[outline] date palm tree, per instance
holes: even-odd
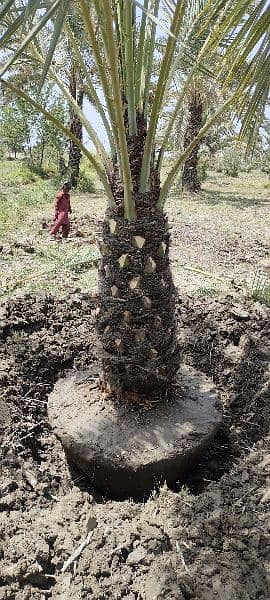
[[[177,338],[175,308],[175,292],[169,262],[170,235],[164,207],[167,195],[182,164],[199,141],[220,116],[251,89],[255,89],[253,100],[245,114],[244,126],[247,130],[258,125],[257,112],[261,114],[266,92],[267,62],[269,58],[266,2],[259,2],[253,9],[253,2],[209,1],[196,20],[197,34],[204,37],[204,42],[195,62],[191,62],[181,94],[176,103],[158,152],[156,142],[160,116],[171,88],[174,76],[184,52],[189,56],[188,50],[179,42],[188,4],[186,0],[80,0],[71,3],[67,0],[27,1],[5,0],[0,12],[4,24],[14,14],[1,40],[5,58],[0,74],[4,86],[28,101],[42,112],[74,141],[87,158],[102,182],[108,202],[103,228],[99,303],[96,311],[105,383],[110,389],[122,394],[160,393],[169,387],[178,369],[180,352]],[[220,57],[217,69],[225,68],[225,77],[229,82],[254,47],[255,53],[248,70],[242,73],[242,80],[233,90],[224,104],[205,124],[172,164],[165,180],[161,186],[160,174],[167,145],[191,79],[203,66],[204,57],[221,45],[225,38],[227,46]],[[9,81],[9,68],[22,56],[42,67],[41,85],[47,76],[53,80],[74,112],[82,122],[93,145],[93,151],[45,110],[38,100]],[[62,32],[67,36],[108,139],[108,149],[95,129],[74,99],[51,59]],[[83,28],[85,41],[89,44],[98,76],[98,86],[94,85],[86,65],[83,47],[69,26],[68,14],[71,4]],[[157,77],[153,68],[158,50],[156,40],[162,38],[164,43]],[[42,36],[43,27],[50,24],[52,33],[48,46]],[[263,33],[264,37],[260,51],[256,51],[258,39]],[[204,35],[212,22],[211,35]],[[13,40],[21,38],[14,47]],[[259,70],[264,76],[260,81]]]
[[[224,101],[224,96],[221,91],[221,87],[216,80],[202,74],[194,78],[188,90],[184,114],[177,119],[176,130],[176,148],[178,143],[185,149],[198,134],[203,125],[210,115],[215,113]],[[208,132],[204,138],[200,139],[184,162],[182,173],[182,190],[194,193],[200,192],[201,184],[199,173],[199,154],[202,144],[208,145],[215,129],[224,130],[224,118],[221,117],[220,122],[216,122],[214,127]],[[230,116],[227,112],[227,120]]]
[[[184,137],[184,148],[186,148],[189,144],[197,135],[202,126],[203,116],[203,101],[202,96],[199,90],[194,89],[192,94],[190,94],[188,105],[188,121]],[[194,147],[192,151],[184,163],[182,177],[182,189],[195,193],[199,191],[201,187],[198,175],[198,161],[199,159],[198,154],[200,143]]]

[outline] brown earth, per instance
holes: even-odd
[[[46,414],[46,399],[58,377],[70,369],[98,368],[92,313],[96,299],[78,290],[63,301],[44,294],[18,297],[0,308],[0,406],[2,437],[1,484],[1,538],[0,599],[39,600],[46,598],[76,600],[83,598],[96,600],[125,598],[131,600],[177,599],[216,600],[265,600],[269,599],[270,534],[269,504],[270,500],[269,405],[270,311],[258,303],[239,303],[231,297],[212,301],[183,297],[179,299],[179,332],[185,361],[210,376],[221,391],[225,414],[224,424],[198,468],[191,472],[185,487],[163,488],[142,502],[126,501],[117,502],[98,496],[80,473],[69,469],[62,448],[50,431]]]

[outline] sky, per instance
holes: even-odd
[[[84,102],[84,111],[85,115],[92,125],[96,131],[103,144],[104,144],[107,149],[109,145],[108,143],[108,139],[103,125],[102,120],[99,114],[86,98]],[[84,130],[84,140],[87,141],[87,135]],[[92,144],[89,139],[88,147],[92,147]]]

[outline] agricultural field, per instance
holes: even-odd
[[[145,600],[156,598],[172,600],[266,600],[269,596],[269,524],[267,508],[269,501],[269,307],[269,179],[259,172],[243,173],[236,179],[212,171],[198,196],[181,194],[175,187],[168,204],[172,243],[171,252],[174,279],[178,292],[177,308],[183,361],[199,369],[214,381],[221,394],[224,411],[224,423],[197,468],[192,470],[184,486],[178,483],[171,489],[165,485],[140,501],[111,499],[101,496],[75,468],[68,465],[62,448],[50,429],[46,411],[47,398],[56,380],[70,369],[99,368],[94,321],[99,258],[98,241],[105,204],[102,189],[92,193],[72,193],[72,230],[67,241],[49,242],[49,234],[54,198],[60,182],[33,176],[21,163],[1,163],[0,206],[0,249],[1,283],[0,408],[2,431],[1,533],[3,544],[0,590],[0,599],[41,600],[48,598],[78,600],[82,598]]]
[[[228,293],[247,296],[258,293],[267,296],[267,276],[270,271],[269,246],[270,219],[269,215],[270,187],[268,176],[257,170],[247,173],[241,173],[238,178],[229,177],[221,173],[211,172],[200,194],[183,193],[175,186],[167,206],[172,238],[171,258],[175,284],[181,293],[190,293],[200,296],[216,296]],[[49,229],[52,222],[54,199],[60,185],[56,180],[44,180],[34,175],[21,162],[4,161],[1,165],[0,201],[1,293],[2,297],[44,290],[60,296],[79,287],[84,291],[95,294],[97,289],[97,270],[100,256],[98,245],[105,206],[105,199],[95,180],[96,192],[91,194],[85,193],[72,193],[71,235],[67,241],[52,244],[49,240]]]

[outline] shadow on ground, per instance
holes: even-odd
[[[241,196],[236,193],[229,193],[228,191],[222,192],[214,190],[202,190],[202,192],[197,198],[194,194],[194,201],[199,200],[200,203],[204,202],[210,205],[216,205],[222,202],[233,204],[236,207],[242,209],[250,207],[258,206],[264,206],[269,204],[269,199],[265,198],[258,198],[243,196]]]

